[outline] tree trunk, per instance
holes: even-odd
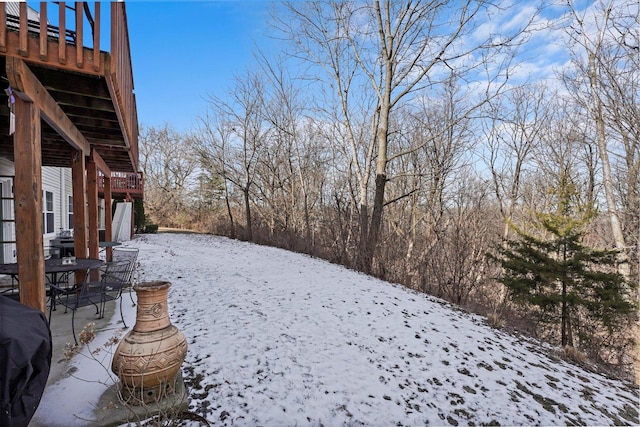
[[[245,206],[246,224],[246,233],[247,233],[246,237],[248,241],[253,241],[252,228],[252,224],[250,204],[249,190],[248,186],[243,189],[244,202]]]
[[[570,329],[569,310],[567,300],[567,285],[563,280],[562,285],[562,297],[561,320],[561,346],[573,346],[573,342],[569,337],[571,336]]]
[[[236,236],[235,233],[235,227],[234,220],[230,204],[230,202],[227,184],[225,179],[225,186],[224,184],[225,192],[225,202],[230,223],[230,237],[234,240]]]
[[[384,201],[384,196],[387,179],[386,174],[376,174],[374,202],[373,208],[367,241],[369,246],[368,257],[366,261],[366,272],[371,273],[373,266],[373,258],[378,245],[382,221]]]
[[[359,252],[356,256],[356,264],[359,270],[367,272],[369,271],[368,266],[370,266],[372,255],[370,254],[371,250],[370,243],[368,239],[369,222],[368,207],[365,203],[360,205],[359,220],[360,235],[358,245]]]
[[[613,182],[610,162],[609,160],[605,129],[605,124],[602,109],[602,102],[598,94],[598,79],[595,54],[592,52],[589,53],[589,75],[593,106],[592,107],[593,118],[596,125],[596,136],[600,157],[602,164],[603,186],[605,193],[608,214],[614,240],[616,247],[620,252],[619,259],[620,263],[619,268],[619,272],[628,280],[630,276],[630,265],[626,257],[626,246],[621,223],[617,213],[615,198],[615,188]]]

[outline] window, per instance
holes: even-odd
[[[73,198],[70,194],[68,197],[68,229],[72,229],[74,228],[73,217],[73,212],[74,214],[73,207]]]
[[[54,197],[53,192],[47,191],[45,189],[43,199],[43,234],[50,234],[55,233],[54,222],[55,224],[54,211]]]

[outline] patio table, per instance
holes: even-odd
[[[103,265],[105,262],[99,259],[87,258],[77,258],[74,264],[63,264],[63,259],[57,259],[54,258],[45,260],[45,274],[49,275],[49,283],[56,285],[58,286],[59,274],[66,274],[77,271],[86,271],[97,268]],[[13,263],[9,264],[0,264],[0,274],[11,275],[14,280],[19,281],[18,274],[18,263]],[[55,305],[53,305],[51,309],[55,310]],[[52,295],[52,301],[56,301],[55,300]]]

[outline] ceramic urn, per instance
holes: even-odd
[[[187,350],[186,338],[180,330],[170,322],[167,303],[168,290],[171,284],[163,281],[142,282],[134,287],[138,298],[136,322],[132,330],[128,332],[120,342],[113,356],[112,370],[121,380],[121,391],[124,400],[137,405],[156,402],[175,392],[177,374],[185,358]]]

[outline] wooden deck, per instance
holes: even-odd
[[[98,210],[100,193],[108,201],[123,194],[129,199],[142,198],[142,179],[138,172],[138,127],[125,4],[113,1],[104,11],[99,2],[47,3],[10,2],[0,4],[0,107],[0,156],[13,162],[15,173],[13,183],[16,247],[21,302],[44,312],[46,306],[43,241],[42,165],[71,168],[74,221],[74,251],[78,258],[97,258],[99,249]],[[105,215],[106,234],[111,235],[111,215]],[[100,38],[103,29],[109,29],[109,43]],[[107,44],[109,51],[100,48]]]
[[[4,82],[10,81],[12,72],[30,73],[57,105],[70,121],[66,126],[75,129],[87,142],[85,149],[94,149],[112,171],[137,173],[138,163],[138,127],[126,15],[124,3],[107,3],[107,10],[98,3],[40,3],[36,21],[25,3],[2,3],[0,10],[0,76]],[[43,117],[42,136],[42,166],[71,167],[73,154],[77,148],[65,140],[65,128],[61,134],[58,124],[52,124],[52,118]],[[0,156],[13,160],[13,139],[9,134],[8,83],[0,92]],[[109,25],[111,38],[108,43],[100,39],[101,27]],[[109,52],[100,49],[104,45],[111,47]],[[14,16],[18,8],[20,16]]]

